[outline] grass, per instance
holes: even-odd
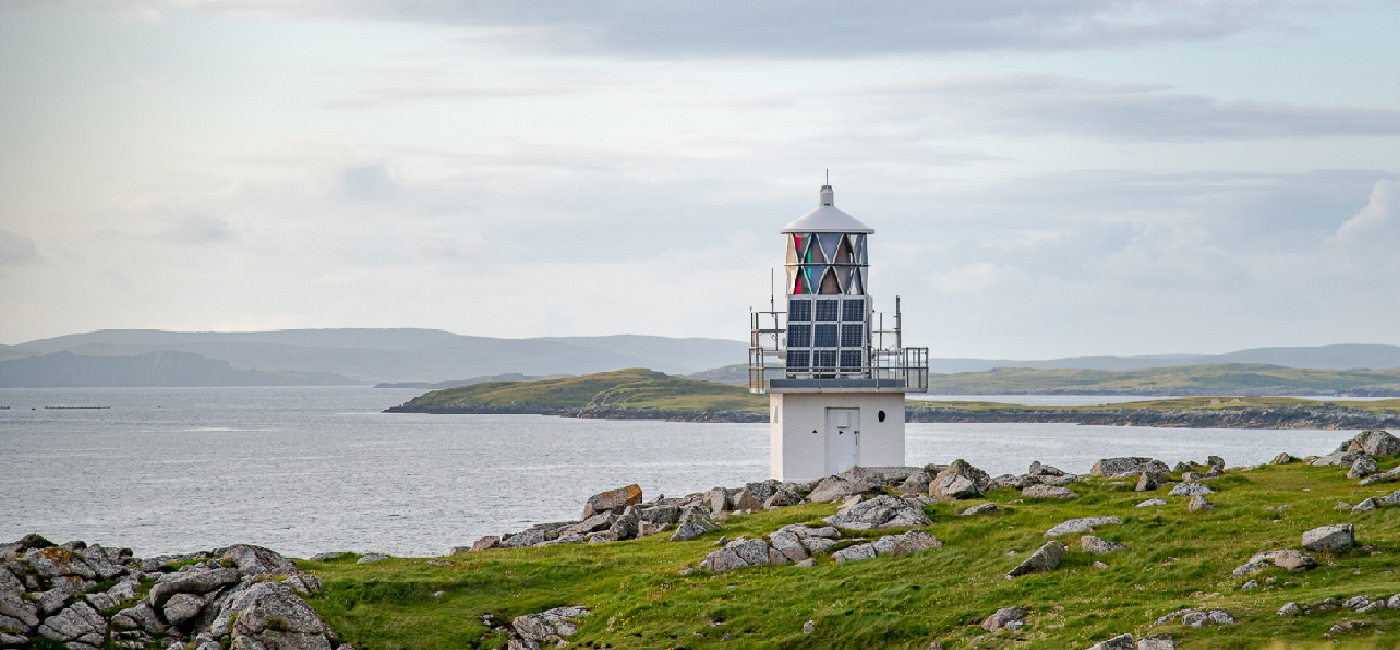
[[[443,408],[457,406],[521,406],[557,409],[566,408],[603,407],[669,410],[677,411],[738,410],[768,411],[767,396],[750,394],[746,388],[672,376],[640,368],[624,370],[591,374],[578,377],[549,379],[530,382],[493,382],[432,391],[410,401],[408,405]]]
[[[1364,401],[1348,401],[1344,398],[1320,400],[1286,397],[1221,397],[1202,396],[1162,399],[1148,399],[1140,401],[1090,405],[1025,405],[1007,402],[980,401],[932,400],[911,399],[906,402],[908,406],[934,408],[953,408],[972,411],[1003,410],[1097,411],[1138,410],[1241,410],[1255,408],[1272,408],[1298,406],[1307,407],[1327,407],[1380,413],[1400,411],[1400,399]]]
[[[301,562],[325,581],[327,589],[310,602],[342,636],[363,650],[502,647],[506,637],[481,625],[485,613],[500,623],[556,606],[585,605],[591,609],[570,647],[658,648],[926,648],[935,640],[950,648],[970,648],[984,632],[977,625],[1000,606],[1029,606],[1031,626],[1015,634],[1000,632],[980,641],[980,647],[1080,649],[1120,633],[1170,633],[1188,648],[1319,648],[1328,627],[1346,620],[1367,620],[1370,624],[1326,647],[1391,648],[1400,632],[1400,609],[1359,616],[1345,609],[1285,619],[1274,614],[1282,604],[1361,594],[1385,597],[1400,591],[1400,506],[1355,515],[1332,506],[1388,493],[1384,485],[1359,488],[1338,467],[1316,468],[1298,464],[1231,471],[1214,482],[1216,510],[1188,514],[1185,497],[1133,493],[1130,486],[1102,480],[1072,486],[1080,497],[1063,501],[1024,499],[1014,490],[992,491],[988,499],[1006,509],[999,515],[958,518],[954,513],[982,500],[926,508],[943,547],[908,556],[835,565],[824,555],[814,568],[763,567],[681,576],[675,572],[702,559],[719,536],[763,535],[789,523],[812,521],[835,511],[834,504],[811,504],[730,517],[721,529],[689,542],[670,542],[665,535],[612,544],[493,550],[453,556],[450,566],[431,566],[423,559],[393,559],[357,566],[353,556],[327,563]],[[1058,571],[1007,581],[1001,576],[1044,542],[1043,531],[1066,519],[1105,514],[1122,516],[1124,524],[1101,527],[1095,535],[1130,545],[1128,550],[1098,557],[1079,550],[1077,535],[1060,537],[1072,549]],[[1339,554],[1314,554],[1323,566],[1300,574],[1273,568],[1243,579],[1229,573],[1257,550],[1299,547],[1302,531],[1338,521],[1356,523],[1358,544],[1375,546]],[[1224,608],[1241,622],[1236,626],[1193,629],[1176,625],[1148,628],[1158,616],[1187,607]],[[1137,509],[1132,506],[1150,495],[1169,499],[1169,506]],[[1237,588],[1252,577],[1263,588],[1244,592]],[[811,635],[800,631],[809,618],[817,627]],[[1264,511],[1273,505],[1292,505],[1288,511]],[[1381,469],[1398,464],[1390,457]]]
[[[1169,394],[1173,392],[1214,393],[1247,392],[1258,394],[1293,394],[1319,391],[1400,390],[1400,369],[1380,370],[1338,370],[1304,369],[1265,364],[1201,364],[1118,371],[1000,367],[990,371],[931,375],[929,392],[935,394],[1029,394],[1068,391],[1114,394]]]

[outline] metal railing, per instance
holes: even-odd
[[[748,385],[751,392],[766,393],[773,389],[808,390],[842,389],[861,390],[903,389],[907,392],[927,392],[929,375],[928,364],[928,348],[902,348],[901,318],[897,298],[896,311],[891,314],[878,312],[871,313],[870,346],[861,354],[867,365],[851,366],[811,366],[789,367],[786,362],[786,341],[785,312],[777,311],[752,312],[748,372]],[[895,327],[886,330],[884,324],[886,315],[891,316]],[[893,345],[884,345],[891,338]]]

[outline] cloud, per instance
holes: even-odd
[[[232,242],[237,239],[237,234],[226,219],[201,215],[189,215],[168,220],[166,227],[160,231],[160,238],[165,241],[178,244],[211,244]]]
[[[1340,226],[1335,235],[1326,243],[1338,254],[1351,258],[1364,265],[1372,266],[1378,263],[1392,265],[1396,250],[1400,249],[1400,180],[1382,180],[1376,182],[1371,192],[1367,205]]]
[[[0,265],[24,265],[40,263],[41,259],[35,242],[30,237],[4,229],[0,229]]]
[[[1053,75],[1003,75],[943,79],[914,84],[843,89],[837,94],[864,104],[878,118],[914,125],[948,119],[960,126],[986,132],[1020,136],[1065,135],[1122,141],[1177,141],[1192,142],[1304,137],[1400,135],[1400,110],[1298,105],[1293,103],[1227,100],[1200,94],[1173,92],[1170,86],[1159,84],[1106,83]]]
[[[1142,47],[1160,43],[1217,39],[1257,27],[1281,24],[1297,3],[1259,0],[1012,0],[993,2],[929,2],[906,0],[875,3],[853,3],[837,0],[752,2],[745,0],[722,0],[702,3],[605,0],[584,3],[562,0],[535,2],[431,0],[184,0],[180,5],[211,13],[303,20],[401,21],[471,27],[478,42],[496,47],[569,54],[588,53],[633,57],[730,56],[833,58],[849,56],[1008,50],[1064,50]]]

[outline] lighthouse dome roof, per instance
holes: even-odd
[[[873,230],[852,216],[833,206],[833,192],[830,185],[823,185],[819,193],[819,206],[784,227],[780,232],[785,233],[834,232],[853,233],[873,233]]]

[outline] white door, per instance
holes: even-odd
[[[858,464],[859,409],[851,408],[827,408],[826,413],[826,465],[828,474],[835,474],[846,470]]]

